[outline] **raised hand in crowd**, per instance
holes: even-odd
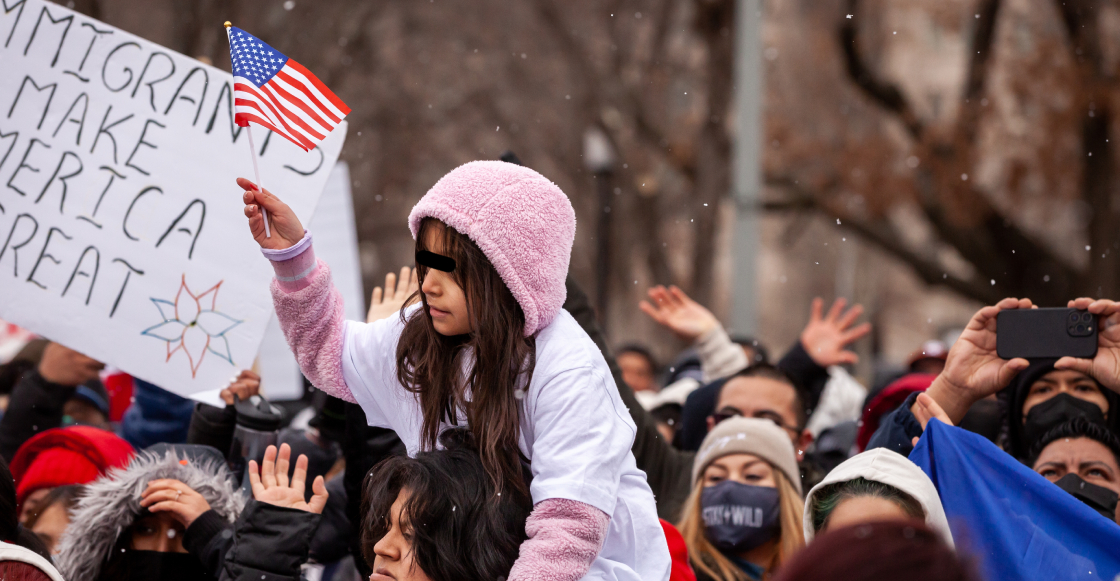
[[[174,479],[158,479],[150,481],[141,496],[140,506],[147,508],[151,513],[167,512],[184,527],[188,527],[200,516],[212,508],[203,496],[181,481]]]
[[[911,409],[912,413],[919,422],[923,430],[925,430],[930,420],[935,418],[947,425],[954,425],[952,421],[946,413],[936,401],[926,393],[920,393]],[[917,436],[912,439],[912,445],[916,446],[919,439]]]
[[[998,313],[1003,310],[1033,308],[1030,299],[1005,298],[995,305],[982,308],[974,315],[949,352],[944,370],[933,382],[926,393],[944,410],[945,414],[954,425],[959,424],[973,403],[1003,389],[1019,372],[1028,367],[1029,362],[1021,357],[1006,361],[998,356],[996,327]],[[916,417],[920,414],[916,403],[911,409]]]
[[[60,344],[52,342],[45,347],[39,366],[39,372],[43,379],[49,382],[66,386],[77,386],[98,377],[98,372],[104,368],[104,364]]]
[[[237,178],[237,185],[244,189],[243,201],[246,205],[244,209],[245,216],[249,219],[249,227],[254,239],[262,248],[274,250],[286,249],[298,243],[304,236],[304,227],[290,207],[266,189],[258,190],[256,185],[244,178]],[[272,237],[266,237],[263,217],[261,211],[262,206],[267,211]]]
[[[648,291],[649,301],[642,300],[639,304],[639,308],[657,323],[667,328],[684,341],[693,343],[721,324],[712,312],[686,295],[682,290],[675,286],[666,287],[659,284]]]
[[[268,446],[259,470],[255,460],[250,460],[248,469],[254,498],[258,501],[286,508],[291,508],[321,515],[329,496],[323,476],[317,476],[312,485],[313,495],[308,503],[304,499],[308,462],[307,456],[301,454],[297,459],[295,469],[290,480],[288,476],[291,448],[286,444],[282,444],[278,454],[275,446]]]
[[[823,311],[823,300],[819,297],[812,300],[810,319],[800,336],[800,340],[804,349],[819,366],[826,368],[833,365],[854,364],[859,362],[858,354],[846,349],[852,343],[867,335],[871,330],[871,324],[867,322],[853,327],[854,323],[863,312],[863,307],[857,303],[845,311],[846,302],[845,298],[837,298],[826,315],[822,315]]]
[[[250,370],[242,370],[232,383],[221,391],[219,395],[222,400],[228,405],[235,405],[235,394],[238,400],[245,401],[254,395],[258,395],[260,390],[260,376],[256,373]]]
[[[405,306],[409,297],[419,290],[418,279],[415,271],[407,266],[402,268],[399,278],[396,273],[391,272],[386,275],[384,292],[380,286],[374,288],[366,322],[368,323],[387,318],[397,313]]]
[[[1060,359],[1055,363],[1055,369],[1077,371],[1093,377],[1102,385],[1115,392],[1120,392],[1120,303],[1105,299],[1078,298],[1069,302],[1067,307],[1086,310],[1098,316],[1098,348],[1096,356],[1092,359],[1081,359],[1067,356]]]

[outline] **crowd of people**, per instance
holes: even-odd
[[[952,346],[934,340],[918,347],[902,375],[868,389],[847,371],[858,359],[849,347],[870,332],[859,305],[814,300],[797,342],[775,362],[759,338],[731,336],[713,313],[675,287],[653,287],[638,308],[688,347],[665,367],[641,344],[610,347],[585,294],[568,274],[576,217],[564,192],[514,158],[461,165],[434,185],[409,215],[417,261],[374,291],[367,322],[346,321],[328,266],[315,258],[311,235],[283,202],[240,179],[250,231],[277,273],[271,288],[281,327],[311,387],[299,403],[262,399],[260,375],[246,369],[220,393],[225,407],[192,402],[134,378],[108,377],[101,363],[46,339],[32,341],[0,371],[0,578],[87,581],[148,579],[327,580],[633,580],[1010,579],[1030,570],[1045,578],[1120,578],[1120,529],[1120,302],[1075,298],[1068,305],[1096,315],[1100,332],[1095,359],[1002,360],[995,345],[999,312],[1034,307],[1028,299],[1007,299],[977,311]],[[1102,551],[1079,544],[1087,534],[1106,545]],[[990,476],[968,476],[972,464],[987,466]],[[992,522],[1014,529],[1005,538],[991,532]],[[1049,512],[1031,516],[1042,498]]]

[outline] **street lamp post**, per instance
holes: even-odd
[[[762,0],[737,0],[735,20],[736,34],[735,82],[736,138],[734,143],[732,184],[736,210],[736,220],[732,252],[734,264],[732,287],[731,329],[740,334],[757,335],[757,315],[758,286],[757,281],[757,259],[759,244],[757,211],[761,194],[761,146],[763,131],[762,103],[764,93],[763,86],[761,29],[763,16]]]
[[[601,324],[606,328],[610,280],[612,230],[611,225],[611,197],[613,190],[613,170],[615,162],[615,155],[609,139],[599,127],[591,126],[583,134],[583,159],[586,169],[590,171],[595,178],[597,190],[598,214],[596,238],[596,310]]]

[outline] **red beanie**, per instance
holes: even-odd
[[[128,466],[134,452],[132,446],[111,432],[87,426],[74,426],[47,430],[26,441],[18,450],[9,466],[17,486],[17,505],[21,505],[30,493],[40,489],[91,482],[111,468]]]
[[[870,401],[863,413],[857,436],[857,445],[860,452],[865,451],[868,444],[875,431],[879,428],[882,417],[890,413],[896,409],[913,393],[927,390],[937,376],[929,374],[913,373],[903,376],[887,386]]]
[[[663,519],[659,519],[664,532],[668,546],[671,559],[671,565],[669,581],[696,581],[696,577],[689,563],[689,558],[686,545],[682,535],[673,525]]]

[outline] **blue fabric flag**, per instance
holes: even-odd
[[[1120,573],[1120,525],[1109,520],[1002,451],[982,436],[932,420],[909,458],[928,475],[936,486],[959,548],[963,553],[980,559],[986,579],[1111,580]]]

